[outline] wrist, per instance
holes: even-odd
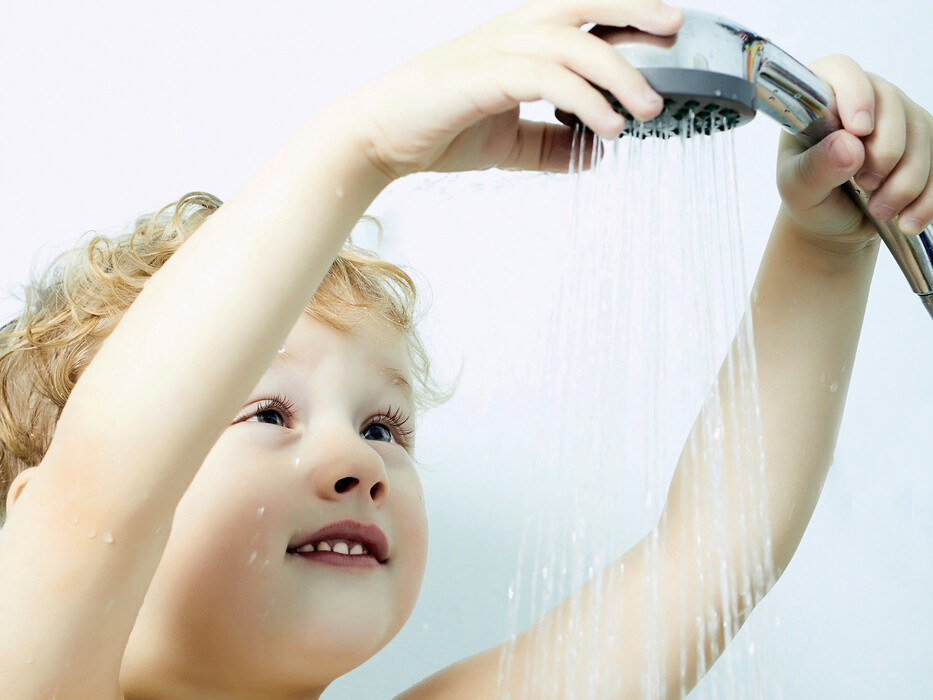
[[[880,238],[873,230],[868,230],[867,224],[863,224],[856,234],[825,235],[815,232],[799,223],[782,202],[771,235],[788,239],[788,244],[793,246],[800,261],[829,274],[839,274],[863,268],[867,265],[873,266],[879,246]]]
[[[332,169],[337,197],[361,197],[370,201],[397,178],[372,158],[372,136],[368,131],[365,106],[352,93],[329,105],[303,124],[295,136],[296,139],[305,143],[307,156],[318,164]],[[345,183],[347,187],[341,187],[339,183]]]

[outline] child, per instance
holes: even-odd
[[[577,30],[585,22],[633,26],[662,35],[677,31],[682,15],[652,0],[534,0],[345,97],[312,119],[223,207],[207,196],[186,197],[174,210],[140,223],[136,256],[127,245],[93,253],[66,296],[54,290],[36,304],[53,310],[42,318],[28,312],[9,329],[11,352],[4,354],[0,429],[7,514],[0,541],[0,668],[5,698],[317,698],[332,680],[368,659],[395,635],[414,606],[424,566],[427,534],[420,486],[412,464],[414,410],[431,395],[426,359],[411,325],[411,283],[399,270],[352,251],[340,254],[348,231],[383,187],[410,172],[488,168],[567,170],[571,138],[564,128],[519,122],[518,103],[541,98],[577,115],[601,136],[618,134],[622,121],[587,81],[606,87],[639,119],[652,118],[662,106],[637,72],[598,40]],[[831,456],[877,249],[875,234],[836,187],[853,175],[874,193],[872,212],[913,232],[933,218],[929,179],[931,117],[889,84],[837,56],[814,66],[835,89],[845,129],[804,154],[783,141],[778,178],[784,202],[758,277],[754,308],[770,531],[775,568],[784,570],[813,510]],[[635,576],[619,579],[622,589],[607,592],[607,631],[619,645],[603,667],[603,696],[633,697],[644,665]],[[514,687],[498,689],[499,650],[492,649],[436,674],[402,697],[487,698],[506,690],[519,697],[534,627],[515,641]],[[668,543],[696,542],[679,534],[714,517],[681,497],[682,485],[704,467],[684,457],[677,468],[664,521]],[[661,609],[694,583],[686,569],[661,582]],[[574,674],[557,658],[546,671],[558,682]],[[636,547],[619,562],[637,572],[643,552]],[[666,687],[679,690],[679,667],[670,665]],[[703,669],[689,663],[688,688]],[[714,590],[704,605],[719,606]]]

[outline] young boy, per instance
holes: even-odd
[[[427,532],[420,486],[412,465],[413,413],[427,393],[427,365],[410,318],[412,287],[400,271],[357,254],[340,254],[349,230],[377,194],[393,180],[415,171],[502,168],[567,170],[571,137],[563,127],[519,122],[518,104],[541,98],[578,115],[594,132],[611,138],[623,122],[590,83],[609,89],[638,119],[651,119],[662,107],[641,76],[599,40],[578,30],[587,21],[673,34],[682,15],[654,0],[535,0],[367,84],[314,117],[225,205],[198,195],[139,227],[140,254],[125,246],[89,255],[89,265],[69,278],[85,296],[41,299],[38,306],[67,309],[58,319],[24,314],[12,329],[0,410],[7,516],[0,538],[0,678],[8,698],[317,698],[332,680],[370,658],[398,632],[414,605],[424,568]],[[932,119],[895,88],[839,56],[813,66],[834,88],[845,129],[804,154],[783,141],[777,178],[784,201],[759,273],[753,303],[770,530],[742,536],[771,539],[775,570],[784,570],[813,511],[832,454],[877,248],[875,234],[837,187],[852,177],[873,191],[872,212],[914,233],[933,218],[933,197],[929,191]],[[635,697],[646,664],[639,606],[644,550],[636,546],[601,576],[607,653],[601,659],[600,697]],[[499,687],[499,649],[492,649],[435,674],[402,697],[453,698],[519,697],[536,627],[565,635],[570,600],[514,641],[513,674]],[[685,454],[677,468],[662,526],[669,547],[692,547],[715,517],[683,491],[704,468]],[[680,591],[697,588],[693,570],[669,568],[659,586],[665,638],[696,655],[695,630],[680,623]],[[722,629],[708,637],[704,663],[687,663],[689,689],[723,646]],[[551,686],[578,676],[564,655],[545,668]],[[679,694],[680,654],[666,653],[665,687]],[[696,561],[696,554],[668,550],[669,561]],[[712,586],[700,610],[722,605]],[[565,684],[561,695],[583,697],[585,690]],[[595,580],[574,597],[586,599]]]

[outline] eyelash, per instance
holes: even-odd
[[[410,414],[403,412],[401,408],[392,409],[391,404],[386,411],[375,415],[366,421],[362,428],[361,432],[373,425],[385,423],[393,434],[394,441],[406,448],[410,447],[410,439],[414,431]],[[261,401],[254,410],[242,419],[247,420],[269,410],[276,410],[280,412],[286,423],[294,417],[294,402],[282,395],[276,394],[269,399]]]
[[[414,427],[412,424],[411,415],[404,412],[399,408],[393,409],[389,406],[386,412],[378,414],[369,419],[364,425],[361,432],[370,426],[376,424],[387,424],[393,434],[395,442],[406,448],[410,447],[410,438],[414,432]]]
[[[294,403],[286,397],[276,394],[269,399],[261,401],[254,410],[244,417],[244,420],[255,417],[262,413],[272,409],[278,410],[286,420],[293,418]]]

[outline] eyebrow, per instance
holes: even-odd
[[[385,385],[397,387],[401,392],[411,407],[415,407],[414,393],[412,389],[411,385],[399,370],[384,364],[378,362],[377,369],[378,373],[386,379]]]
[[[284,351],[279,351],[272,360],[269,366],[269,369],[276,369],[280,368],[294,360],[293,356]]]
[[[390,366],[379,360],[375,360],[374,363],[376,371],[384,380],[385,386],[396,387],[400,390],[404,397],[413,409],[415,405],[414,392],[410,383],[398,369]],[[277,369],[284,368],[287,364],[295,362],[295,358],[287,352],[278,352],[269,365],[269,369]]]

